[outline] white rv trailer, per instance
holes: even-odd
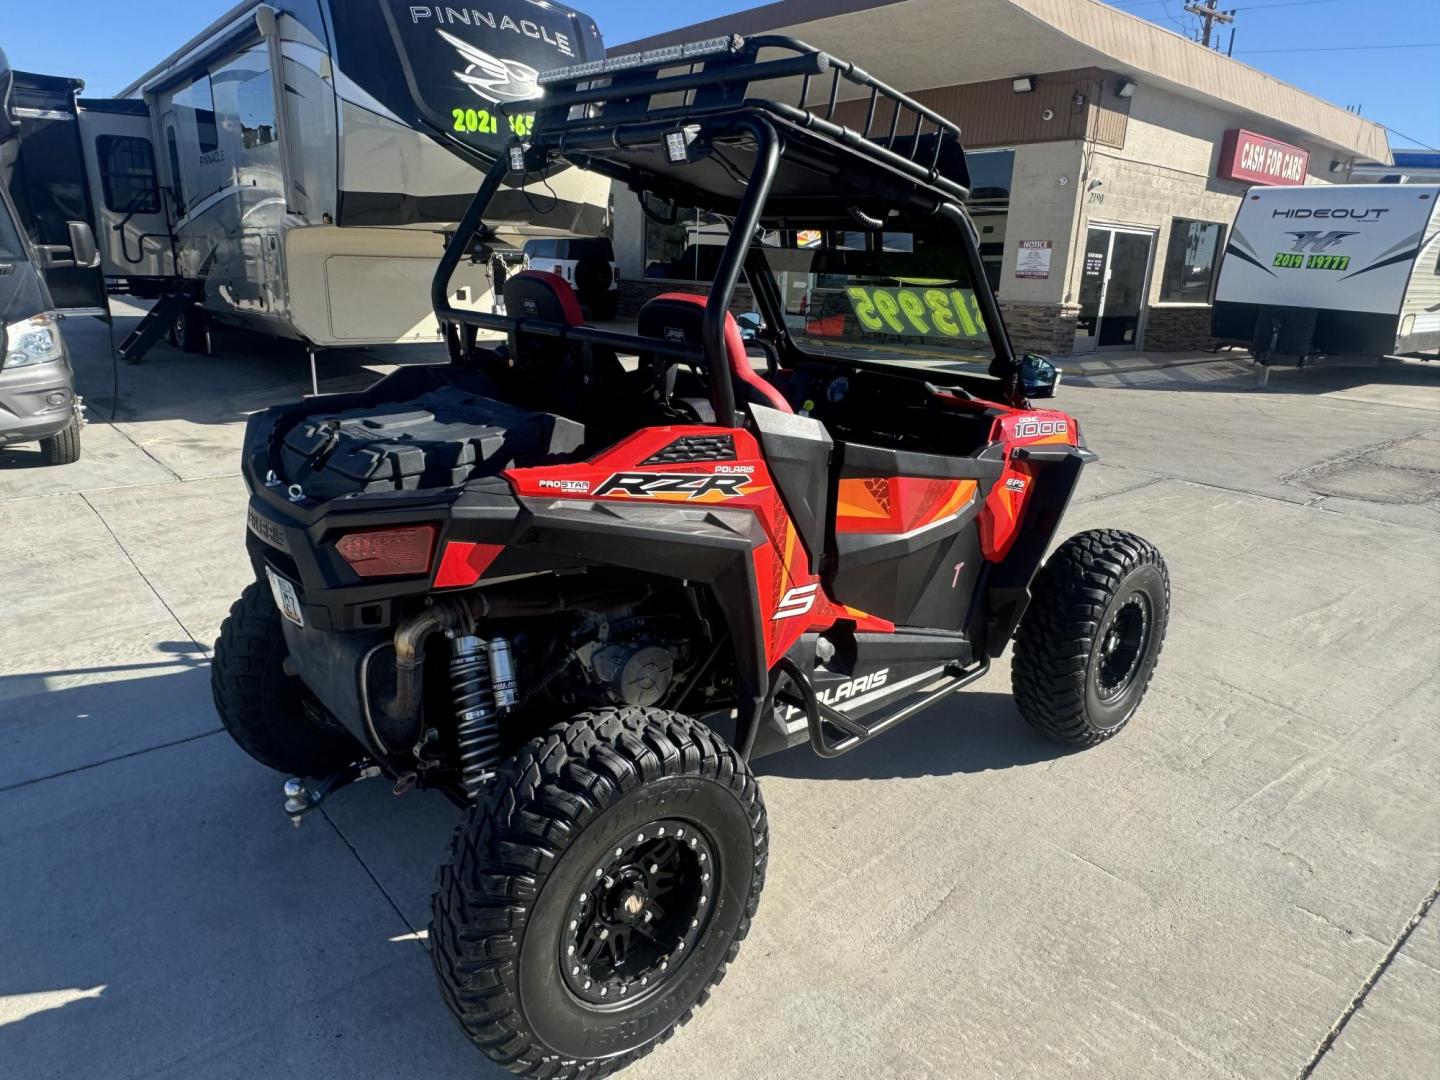
[[[1302,362],[1314,355],[1381,356],[1440,352],[1440,185],[1362,185],[1257,187],[1247,192],[1232,229],[1219,272],[1213,305],[1212,332],[1219,339],[1249,345],[1262,364],[1286,355]]]
[[[502,109],[538,95],[537,72],[604,57],[603,41],[593,19],[549,0],[495,0],[480,7],[415,4],[384,0],[246,0],[111,100],[81,98],[80,122],[104,265],[113,290],[160,298],[152,319],[120,351],[131,360],[167,328],[190,349],[199,348],[211,321],[302,341],[313,348],[439,340],[428,288],[448,230],[462,215],[489,164],[530,121],[529,113]],[[499,243],[518,244],[523,236],[599,232],[604,224],[609,185],[572,169],[507,191],[491,218]],[[485,260],[477,260],[452,281],[452,299],[465,307],[489,304]]]

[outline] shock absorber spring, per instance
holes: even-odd
[[[486,640],[471,634],[453,638],[450,674],[458,723],[457,738],[463,786],[469,799],[474,801],[488,780],[492,778],[502,757],[502,744],[498,721],[501,712],[513,706],[518,697],[509,641],[502,637]]]

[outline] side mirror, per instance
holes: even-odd
[[[736,319],[742,339],[747,341],[754,340],[766,327],[762,316],[757,312],[752,311],[741,314]]]
[[[71,256],[76,267],[83,269],[95,269],[101,265],[101,259],[97,244],[90,224],[83,221],[69,221],[68,226]]]
[[[99,267],[101,263],[97,245],[90,224],[80,221],[69,221],[68,226],[70,245],[36,244],[35,248],[37,265],[42,270],[74,268],[91,269]]]
[[[1020,381],[1027,397],[1034,398],[1053,398],[1061,377],[1059,369],[1046,357],[1033,353],[1026,353],[1019,364]]]

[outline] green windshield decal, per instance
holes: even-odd
[[[974,338],[986,336],[986,327],[975,296],[972,290],[932,288],[883,288],[856,285],[848,287],[846,291],[852,313],[865,330],[876,333],[890,333],[906,336],[957,338]]]

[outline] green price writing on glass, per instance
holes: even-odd
[[[987,331],[974,294],[971,290],[932,288],[885,288],[850,286],[846,291],[853,311],[860,324],[869,331],[911,335],[953,337],[983,337]]]

